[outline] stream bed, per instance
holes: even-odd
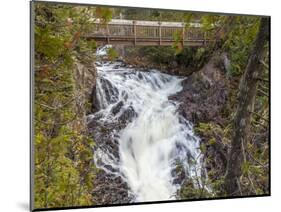
[[[203,156],[200,150],[200,140],[193,132],[192,124],[177,111],[181,103],[168,98],[182,90],[182,77],[168,75],[156,70],[140,70],[132,68],[121,62],[99,62],[97,66],[97,79],[94,93],[98,111],[93,114],[88,115],[88,125],[91,130],[96,145],[94,151],[94,160],[97,167],[101,170],[98,174],[96,183],[97,185],[93,193],[99,203],[108,204],[135,202],[160,201],[178,199],[178,191],[186,179],[191,179],[195,188],[202,186],[201,178],[207,174],[203,164]]]

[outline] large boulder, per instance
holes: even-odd
[[[217,65],[221,58],[222,57],[217,56],[212,58],[211,58],[209,62],[200,70],[194,73],[187,77],[182,83],[183,88],[182,91],[170,97],[170,99],[175,100],[181,103],[179,107],[179,112],[187,119],[193,123],[196,124],[200,122],[207,122],[211,121],[215,122],[219,124],[223,124],[223,119],[222,114],[226,104],[228,95],[227,79],[225,75],[224,70],[221,70]]]

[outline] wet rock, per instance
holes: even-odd
[[[90,102],[92,103],[91,106],[91,111],[94,112],[99,111],[100,109],[96,93],[96,86],[93,86],[92,91],[90,97]]]
[[[179,101],[178,113],[196,125],[200,122],[206,122],[211,121],[219,124],[223,124],[224,120],[222,116],[222,111],[226,104],[228,95],[227,80],[224,73],[214,66],[214,60],[212,60],[199,71],[192,74],[182,82],[183,90],[168,99]],[[110,111],[114,115],[115,115],[122,111],[118,119],[110,122],[100,122],[101,118],[97,112],[95,116],[89,119],[88,128],[93,138],[96,143],[96,147],[108,152],[114,156],[114,160],[118,163],[120,159],[119,152],[119,142],[118,137],[114,137],[114,132],[124,129],[127,125],[137,115],[132,107],[125,108],[122,101],[116,104]],[[119,171],[110,166],[103,165],[108,171],[101,170],[97,173],[95,181],[95,187],[93,191],[93,201],[99,204],[119,204],[131,202],[135,198],[130,195],[128,186],[125,181],[121,177],[109,172],[115,173]],[[185,170],[181,166],[171,172],[174,177],[173,183],[181,185],[185,182],[186,176]],[[117,102],[112,99],[116,93],[110,84],[110,82],[102,81],[106,95],[106,99],[111,103]],[[98,105],[95,98],[94,97],[92,102]],[[137,78],[142,79],[143,77],[140,73]],[[122,73],[123,75],[130,74],[130,72],[126,73]],[[122,62],[118,67],[123,66]],[[211,155],[216,153],[207,153]],[[208,150],[213,151],[210,147]],[[93,88],[93,96],[95,90]]]
[[[124,105],[123,101],[118,102],[114,107],[113,107],[111,111],[113,115],[116,115]]]
[[[120,122],[121,123],[125,124],[126,123],[131,122],[133,118],[137,116],[137,114],[134,110],[133,107],[129,106],[122,114],[119,118]]]
[[[207,123],[212,122],[224,127],[226,121],[222,114],[226,106],[228,98],[228,80],[225,71],[216,66],[215,61],[218,59],[214,57],[200,70],[193,73],[182,82],[183,90],[170,98],[170,99],[175,100],[181,103],[178,108],[179,113],[188,120],[192,122],[195,126],[201,122]],[[209,138],[200,135],[201,143],[205,144],[207,148],[203,158],[213,158],[213,160],[208,160],[205,162],[207,171],[212,170],[216,170],[218,179],[224,174],[227,159],[223,156],[228,150],[222,145],[222,142],[217,139],[216,145],[208,145]],[[180,183],[182,174],[180,172],[175,179],[174,183]],[[220,172],[217,170],[223,170]]]
[[[98,61],[96,61],[95,64],[97,67],[101,67],[102,65],[102,63]]]
[[[89,118],[88,126],[90,134],[93,138],[96,144],[96,149],[99,148],[104,152],[108,152],[114,156],[115,163],[118,163],[120,159],[119,150],[119,143],[117,134],[113,132],[119,131],[125,128],[127,124],[136,114],[132,107],[128,107],[128,108],[124,110],[118,120],[113,121],[109,122],[102,122],[100,121],[102,117],[97,113]],[[103,166],[109,172],[105,172],[104,170],[100,169],[96,175],[95,186],[92,194],[94,202],[101,205],[108,204],[122,204],[131,202],[134,197],[129,194],[129,189],[127,184],[121,177],[111,173],[117,173],[121,172],[114,167],[103,163],[100,159],[97,163],[98,166]],[[121,101],[114,106],[111,111],[113,114],[117,114],[121,110],[124,105],[125,104]]]
[[[101,170],[97,175],[95,181],[95,185],[96,185],[92,193],[93,199],[94,202],[100,205],[111,204],[120,204],[129,203],[132,199],[132,198],[129,193],[129,189],[127,184],[123,181],[121,177],[116,177],[115,175],[109,174]]]
[[[118,65],[113,66],[113,69],[119,69],[120,67],[119,63]]]

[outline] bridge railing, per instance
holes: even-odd
[[[161,45],[161,41],[170,41],[174,40],[174,36],[176,32],[180,32],[182,36],[182,42],[189,41],[203,41],[204,43],[211,39],[208,33],[203,31],[200,26],[193,26],[186,29],[184,24],[179,22],[170,22],[172,23],[166,22],[165,23],[159,22],[152,22],[146,21],[147,22],[142,22],[130,21],[132,22],[118,23],[114,22],[114,23],[103,24],[99,23],[95,23],[91,33],[86,36],[96,38],[103,38],[108,40],[116,38],[124,39],[130,39],[135,41],[135,44],[138,39],[159,40]]]

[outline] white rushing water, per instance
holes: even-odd
[[[119,153],[119,159],[109,152],[101,149],[96,149],[95,156],[96,161],[101,159],[106,166],[99,167],[112,174],[112,170],[108,169],[108,165],[119,171],[113,174],[121,176],[128,184],[136,202],[169,200],[177,198],[176,193],[180,186],[173,181],[177,177],[175,172],[177,165],[183,167],[186,176],[192,179],[195,187],[201,186],[201,177],[204,173],[202,162],[202,156],[200,152],[200,139],[194,135],[192,125],[183,117],[177,113],[178,102],[168,100],[169,96],[178,93],[182,88],[181,83],[183,79],[178,77],[161,73],[155,70],[144,72],[122,67],[115,67],[118,63],[108,64],[98,67],[98,74],[96,91],[101,110],[93,115],[100,115],[100,123],[117,123],[121,116],[128,110],[133,111],[132,118],[121,131],[112,131],[112,137],[118,137]],[[119,105],[120,109],[116,113],[111,112]]]

